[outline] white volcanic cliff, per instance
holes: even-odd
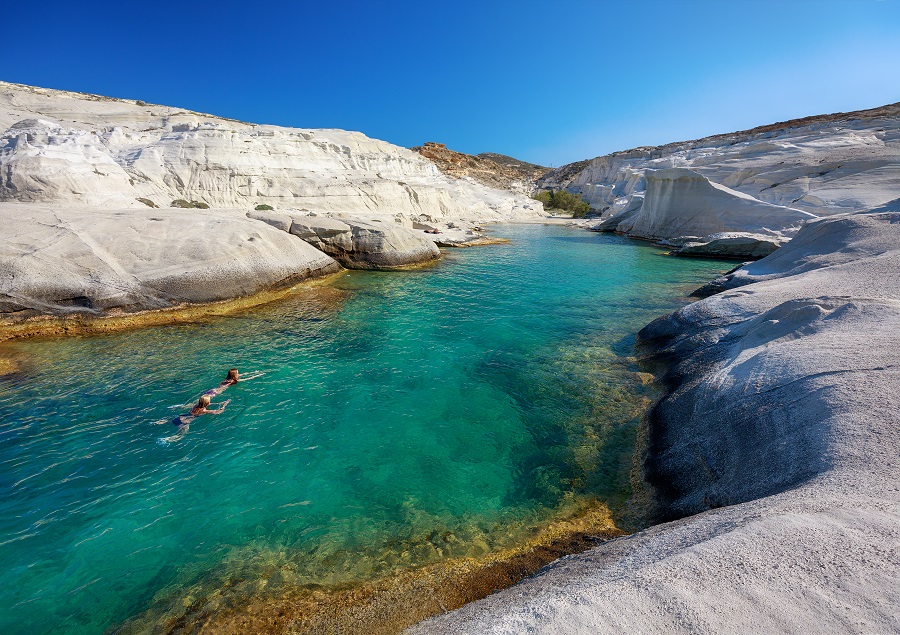
[[[817,217],[869,209],[895,199],[900,191],[900,103],[865,111],[817,116],[704,139],[619,152],[553,170],[537,183],[540,187],[563,188],[581,195],[602,217],[598,229],[681,243],[693,240],[695,248],[709,234],[725,232],[756,236],[769,236],[775,247],[785,242],[796,232],[802,212]],[[682,172],[674,178],[669,170],[674,168]],[[702,226],[713,224],[717,229]]]
[[[145,198],[164,208],[176,199],[202,202],[212,207],[250,209],[259,204],[320,212],[377,213],[431,221],[447,218],[482,222],[537,216],[542,206],[526,197],[445,176],[433,164],[415,152],[353,132],[288,128],[244,123],[175,108],[0,82],[0,149],[0,201],[38,202],[97,207],[143,207],[137,198]]]
[[[453,225],[452,233],[462,244],[480,238],[471,226],[487,222],[541,218],[542,205],[526,196],[443,175],[434,164],[416,153],[351,131],[307,130],[245,123],[169,107],[0,82],[0,161],[0,319],[19,321],[35,315],[134,311],[239,297],[340,269],[339,264],[321,250],[335,255],[345,267],[393,269],[438,258],[437,237],[421,230],[440,225]],[[264,205],[273,211],[253,211]]]

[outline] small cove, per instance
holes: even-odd
[[[0,516],[0,558],[6,564],[0,598],[0,633],[98,633],[139,614],[140,624],[171,624],[189,605],[226,595],[230,604],[295,588],[349,585],[455,558],[483,558],[527,540],[542,526],[569,517],[598,501],[618,512],[627,493],[637,421],[653,393],[630,357],[634,333],[648,321],[685,303],[684,294],[734,265],[730,262],[673,258],[644,243],[557,226],[495,227],[510,244],[452,251],[436,266],[399,273],[349,272],[323,288],[233,316],[193,324],[145,329],[100,337],[78,337],[6,344],[22,371],[0,380],[0,475],[5,493]],[[223,415],[200,418],[181,441],[165,446],[156,440],[175,431],[167,421],[180,411],[170,408],[217,384],[231,366],[266,372],[262,378],[230,388],[222,397],[232,400]]]

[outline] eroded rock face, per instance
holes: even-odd
[[[343,217],[339,218],[298,214],[280,214],[269,212],[251,212],[248,216],[288,232],[333,257],[344,266],[351,269],[396,269],[424,263],[440,257],[440,251],[432,240],[427,239],[423,233],[401,226],[389,219],[373,219],[366,221]]]
[[[599,231],[618,231],[642,237],[671,240],[700,237],[721,232],[774,236],[776,242],[784,242],[796,228],[796,216],[786,213],[776,214],[764,204],[805,212],[815,217],[866,210],[895,199],[900,191],[900,103],[865,111],[818,116],[756,128],[752,130],[653,147],[636,148],[557,168],[538,181],[538,188],[566,189],[586,199],[602,219],[594,227]],[[668,184],[657,182],[671,169],[685,169],[705,178],[709,186],[684,188],[673,178]],[[687,195],[698,194],[701,188],[715,200],[719,210]],[[710,213],[731,208],[735,213],[718,215],[715,226],[709,225]],[[754,199],[755,204],[728,205],[744,195]],[[736,257],[751,257],[751,253],[740,253],[733,244]],[[713,189],[729,193],[730,198],[714,194]],[[699,219],[704,227],[689,227]]]
[[[647,170],[646,177],[647,189],[640,212],[619,224],[616,229],[640,238],[663,239],[675,236],[704,236],[724,232],[741,232],[767,234],[774,237],[781,237],[796,231],[803,222],[816,218],[813,214],[764,202],[711,181],[691,169]]]
[[[376,212],[402,215],[412,220],[467,219],[478,222],[540,217],[543,207],[526,196],[443,175],[433,164],[416,153],[354,132],[287,128],[250,124],[167,107],[0,82],[0,201],[37,202],[113,208],[141,207],[140,197],[166,208],[176,199],[201,202],[217,208],[251,209],[260,204],[283,208],[370,214]]]
[[[656,521],[671,521],[556,562],[525,582],[411,628],[409,633],[654,633],[741,632],[750,624],[757,632],[894,632],[900,595],[895,575],[900,562],[894,549],[900,529],[900,439],[896,433],[900,397],[900,199],[877,210],[812,221],[780,250],[717,281],[720,293],[652,322],[639,335],[646,355],[666,367],[664,397],[652,408],[643,474],[650,486]]]
[[[3,228],[3,239],[0,243],[0,318],[15,320],[41,314],[63,315],[74,313],[101,315],[117,310],[125,312],[165,308],[184,303],[202,303],[243,297],[260,291],[289,286],[307,278],[337,271],[341,268],[335,260],[293,236],[262,223],[251,222],[242,214],[221,210],[125,209],[121,210],[59,209],[39,205],[0,203],[0,224]]]
[[[697,240],[686,240],[681,242],[674,251],[676,255],[758,259],[769,255],[788,241],[772,235],[763,235],[747,233],[724,232],[706,236]]]

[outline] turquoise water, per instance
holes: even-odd
[[[0,633],[97,633],[144,611],[161,615],[185,596],[209,593],[237,579],[256,581],[264,570],[269,585],[345,582],[459,555],[479,555],[515,540],[533,525],[563,512],[575,498],[618,501],[624,493],[635,421],[648,396],[629,358],[634,332],[651,319],[684,303],[683,294],[731,266],[727,262],[666,257],[657,249],[619,237],[550,226],[497,227],[511,244],[452,251],[435,267],[400,273],[350,272],[326,288],[242,314],[188,326],[159,327],[112,335],[14,343],[0,349],[23,364],[21,373],[0,380],[0,477],[4,493],[0,506]],[[167,421],[183,410],[170,408],[217,384],[230,366],[267,374],[228,389],[221,397],[233,400],[222,415],[200,417],[181,440],[165,445],[157,440],[176,431]]]

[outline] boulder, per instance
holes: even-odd
[[[426,238],[423,232],[405,228],[391,221],[362,221],[345,218],[340,219],[318,216],[293,215],[290,233],[302,239],[318,249],[332,256],[345,267],[352,269],[396,269],[424,263],[440,257],[440,251],[433,241]]]
[[[698,240],[685,240],[673,253],[677,255],[718,257],[729,258],[748,258],[755,259],[762,258],[771,254],[782,245],[783,241],[772,236],[748,233],[728,232],[723,232],[704,237]]]

